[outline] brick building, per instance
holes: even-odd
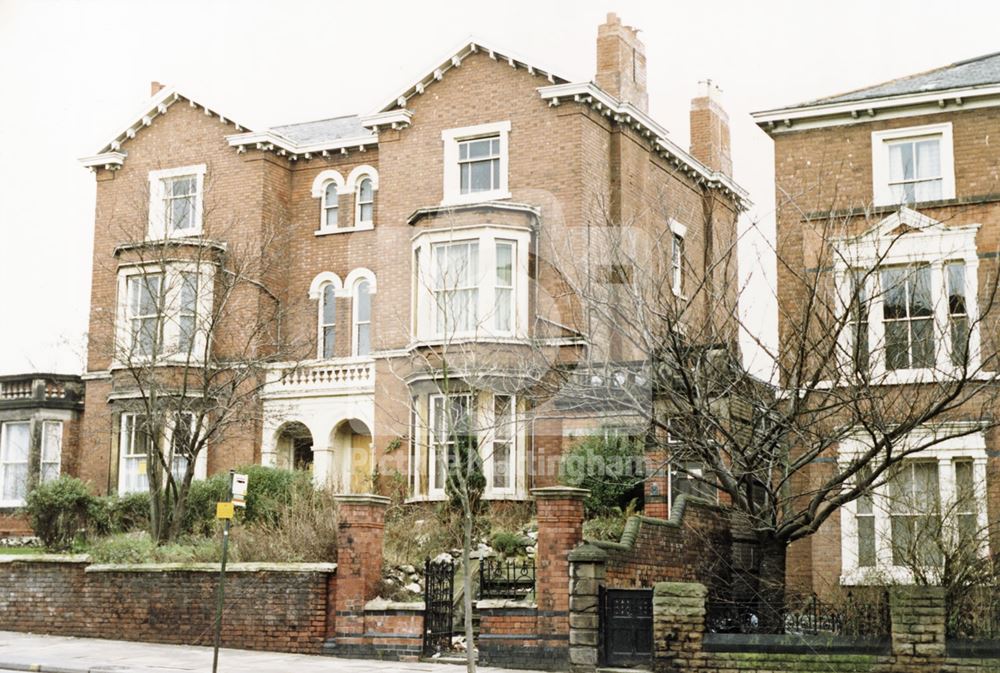
[[[532,62],[477,40],[464,42],[372,113],[252,130],[174,89],[154,86],[153,97],[121,133],[83,163],[95,172],[97,192],[87,402],[79,475],[106,491],[126,491],[144,486],[146,441],[166,441],[210,405],[197,402],[153,440],[142,438],[142,393],[131,370],[156,359],[164,396],[181,396],[193,364],[239,358],[242,343],[270,355],[253,411],[218,440],[209,440],[193,471],[196,477],[252,462],[291,467],[310,466],[317,481],[351,493],[369,490],[373,473],[405,477],[414,500],[444,498],[439,458],[450,452],[448,422],[472,429],[483,457],[488,499],[526,499],[531,488],[550,485],[566,438],[602,424],[599,418],[570,418],[528,393],[536,381],[524,365],[541,346],[567,367],[588,347],[626,362],[630,355],[593,327],[562,281],[570,267],[596,279],[606,272],[586,244],[595,233],[623,223],[672,239],[676,294],[713,268],[713,251],[736,239],[736,220],[747,196],[732,178],[727,118],[711,88],[693,101],[691,151],[678,146],[647,112],[645,55],[636,31],[611,14],[598,31],[595,82],[572,82]],[[198,322],[215,311],[238,250],[264,261],[251,291],[233,295],[239,317],[224,315],[212,333]],[[735,308],[735,266],[726,267],[717,280],[731,301],[699,309],[726,322]]]
[[[17,513],[17,509],[24,505],[27,492],[34,484],[57,478],[61,472],[74,470],[78,459],[79,432],[83,417],[83,384],[79,376],[37,373],[0,376],[0,537],[30,532],[25,522]]]
[[[799,105],[755,113],[756,122],[774,141],[778,206],[778,288],[782,339],[790,338],[788,321],[803,298],[795,275],[822,267],[832,272],[831,292],[840,297],[840,311],[857,310],[841,334],[841,357],[851,358],[881,394],[909,395],[934,394],[931,387],[956,378],[964,363],[982,382],[991,379],[995,370],[995,321],[989,318],[1000,221],[1000,155],[994,140],[1000,125],[1000,55],[993,54]],[[983,554],[999,550],[986,531],[1000,513],[998,435],[990,420],[995,414],[992,388],[988,385],[957,408],[915,429],[899,443],[904,447],[928,444],[864,496],[833,513],[817,534],[792,545],[788,561],[789,584],[806,591],[911,578],[904,552],[916,523],[932,521],[938,537],[968,531],[968,542]],[[859,431],[857,440],[847,439],[813,463],[811,475],[818,481],[849,465],[868,445]],[[816,234],[826,226],[831,237]]]

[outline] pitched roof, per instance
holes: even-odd
[[[861,101],[896,96],[901,96],[982,86],[1000,83],[1000,51],[957,62],[931,70],[891,80],[878,84],[835,95],[790,106],[794,108]]]
[[[310,146],[348,138],[355,138],[367,135],[371,132],[362,125],[360,116],[354,115],[348,115],[339,117],[271,127],[270,130],[290,140],[297,145]]]

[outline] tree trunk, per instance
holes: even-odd
[[[476,673],[476,655],[474,647],[472,586],[472,578],[470,553],[473,535],[473,511],[467,495],[466,499],[463,526],[463,548],[462,552],[464,619],[464,629],[466,641],[466,655],[467,673]]]
[[[758,549],[760,556],[758,575],[759,580],[758,593],[759,604],[755,614],[758,620],[758,630],[765,633],[783,633],[785,609],[786,558],[787,542],[768,536],[762,536],[758,541]]]

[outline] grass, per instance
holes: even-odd
[[[44,548],[37,546],[23,546],[19,547],[0,547],[0,556],[9,555],[34,555],[46,553]]]

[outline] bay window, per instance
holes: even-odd
[[[966,364],[971,371],[980,365],[978,314],[975,298],[978,292],[978,254],[976,248],[976,234],[979,225],[947,226],[907,208],[903,208],[861,236],[835,240],[835,273],[841,309],[844,313],[844,328],[839,337],[844,371],[868,372],[876,383],[899,383],[916,380],[927,373],[942,377]]]
[[[52,481],[58,479],[60,475],[63,427],[63,423],[59,421],[53,421],[47,420],[42,423],[42,438],[40,457],[40,469],[39,478],[40,482]]]
[[[530,231],[516,227],[477,226],[451,230],[427,230],[414,239],[414,270],[415,318],[414,331],[418,340],[490,337],[520,337],[525,335],[527,322],[527,271]]]
[[[190,451],[195,419],[193,412],[181,411],[168,414],[169,422],[162,422],[159,428],[156,421],[145,414],[134,412],[124,412],[119,415],[119,455],[118,492],[122,495],[130,493],[149,491],[149,473],[155,462],[160,461],[169,466],[174,480],[182,480],[190,460]],[[206,451],[203,447],[195,461],[194,478],[205,478],[207,465]]]
[[[195,263],[178,262],[152,266],[123,267],[119,272],[118,345],[116,361],[120,364],[147,362],[160,358],[171,360],[199,359],[204,352],[208,336],[204,326],[211,310],[211,282],[214,276],[211,266]]]
[[[971,430],[960,424],[946,424],[939,427],[916,429],[897,449],[904,450],[914,441],[926,446],[936,433],[941,439],[903,461],[875,480],[875,485],[841,509],[843,582],[847,584],[911,580],[910,571],[916,567],[931,569],[939,567],[943,561],[943,552],[960,544],[986,554],[986,450],[984,433]],[[848,469],[854,459],[864,451],[864,441],[847,440],[841,445],[839,461],[842,469]],[[862,472],[855,479],[863,479],[866,473]]]
[[[30,422],[7,422],[0,424],[0,507],[15,507],[22,506],[27,492],[29,473],[30,439]]]

